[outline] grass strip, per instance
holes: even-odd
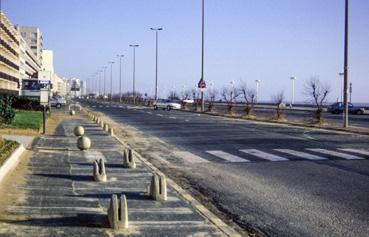
[[[5,161],[13,152],[19,145],[19,143],[15,141],[13,141],[5,140],[5,141],[1,147],[0,148],[0,165],[2,165]]]

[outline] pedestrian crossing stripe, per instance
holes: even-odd
[[[215,156],[228,161],[231,162],[249,162],[249,160],[242,158],[238,156],[234,155],[218,150],[212,150],[208,151],[205,151],[208,153]]]
[[[346,152],[350,152],[359,154],[369,156],[369,150],[354,149],[344,148],[342,148],[338,149]]]
[[[320,153],[337,157],[345,159],[353,160],[356,159],[364,159],[364,158],[353,155],[343,153],[335,151],[333,151],[325,149],[318,149],[311,148],[307,149],[307,150]]]
[[[175,151],[177,152],[173,152],[173,155],[182,159],[186,161],[186,162],[193,163],[205,163],[209,162],[209,161],[205,159],[190,152],[184,151]]]
[[[271,161],[288,161],[288,159],[283,157],[268,153],[255,149],[242,149],[240,151],[250,155],[255,156],[259,158],[264,159]]]
[[[311,154],[305,152],[297,151],[289,149],[274,149],[279,152],[284,153],[301,158],[311,160],[323,160],[327,159],[327,158]]]

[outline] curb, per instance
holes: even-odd
[[[177,192],[187,201],[202,215],[206,218],[212,223],[221,231],[227,236],[232,237],[239,237],[243,236],[236,231],[224,222],[213,213],[210,211],[203,205],[190,195],[187,191],[182,188],[171,179],[162,172],[133,149],[132,150],[133,152],[140,161],[144,163],[152,172],[166,177],[167,184],[173,188]],[[122,145],[127,148],[130,148],[130,146],[115,135],[111,137],[113,137]],[[85,109],[85,111],[90,112],[90,110]]]
[[[20,160],[21,155],[22,155],[25,150],[25,148],[21,143],[18,148],[9,156],[0,168],[0,184],[10,172],[15,169]]]

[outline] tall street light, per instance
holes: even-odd
[[[101,94],[101,72],[103,71],[99,70],[98,72],[99,76],[99,97]]]
[[[290,107],[291,109],[294,103],[295,97],[295,82],[296,78],[297,77],[294,76],[290,77],[290,78],[292,82],[292,95]]]
[[[204,84],[204,23],[205,5],[205,0],[202,0],[202,54],[201,73],[201,77],[200,82],[201,80]],[[204,96],[204,92],[203,89],[205,88],[202,88],[201,91],[201,112],[204,112],[205,110]]]
[[[261,81],[262,80],[255,80],[256,84],[256,103],[260,102],[259,101],[259,85]]]
[[[135,51],[136,47],[139,47],[139,45],[135,44],[137,45],[128,45],[133,48],[133,103],[135,103]]]
[[[158,31],[160,31],[164,29],[162,28],[149,28],[154,31],[155,31],[156,37],[156,63],[155,80],[155,101],[157,101],[158,97]]]
[[[343,82],[340,82],[341,87],[340,90],[340,102],[343,102],[343,88],[344,80],[341,81]],[[338,75],[343,78],[344,78],[344,73],[339,73]]]
[[[110,70],[111,68],[110,73],[110,100],[112,100],[113,96],[112,98],[113,94],[113,72],[112,68],[113,68],[114,61],[109,61],[108,64],[110,64]]]
[[[107,66],[103,66],[102,68],[104,73],[104,98],[106,94],[106,72]]]
[[[343,127],[346,128],[348,127],[348,41],[349,21],[349,0],[345,0],[345,27],[344,46],[344,116]]]
[[[117,56],[119,59],[119,102],[121,102],[122,96],[122,58],[125,56],[122,54],[117,54]]]

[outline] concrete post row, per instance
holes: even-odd
[[[114,136],[114,131],[112,127],[110,127],[109,130],[109,134],[110,136]]]
[[[93,172],[93,176],[95,181],[100,182],[106,182],[107,178],[104,161],[103,159],[99,159],[99,160],[94,161]]]
[[[132,168],[130,169],[136,168],[135,158],[134,157],[132,149],[130,149],[126,148],[125,150],[124,148],[123,155],[123,167],[126,168]]]
[[[107,132],[109,131],[109,125],[106,123],[104,123],[104,125],[103,130]]]
[[[127,205],[126,196],[122,194],[118,200],[117,194],[113,194],[111,198],[110,205],[108,209],[108,219],[110,227],[116,229],[127,229],[128,227],[128,209]]]

